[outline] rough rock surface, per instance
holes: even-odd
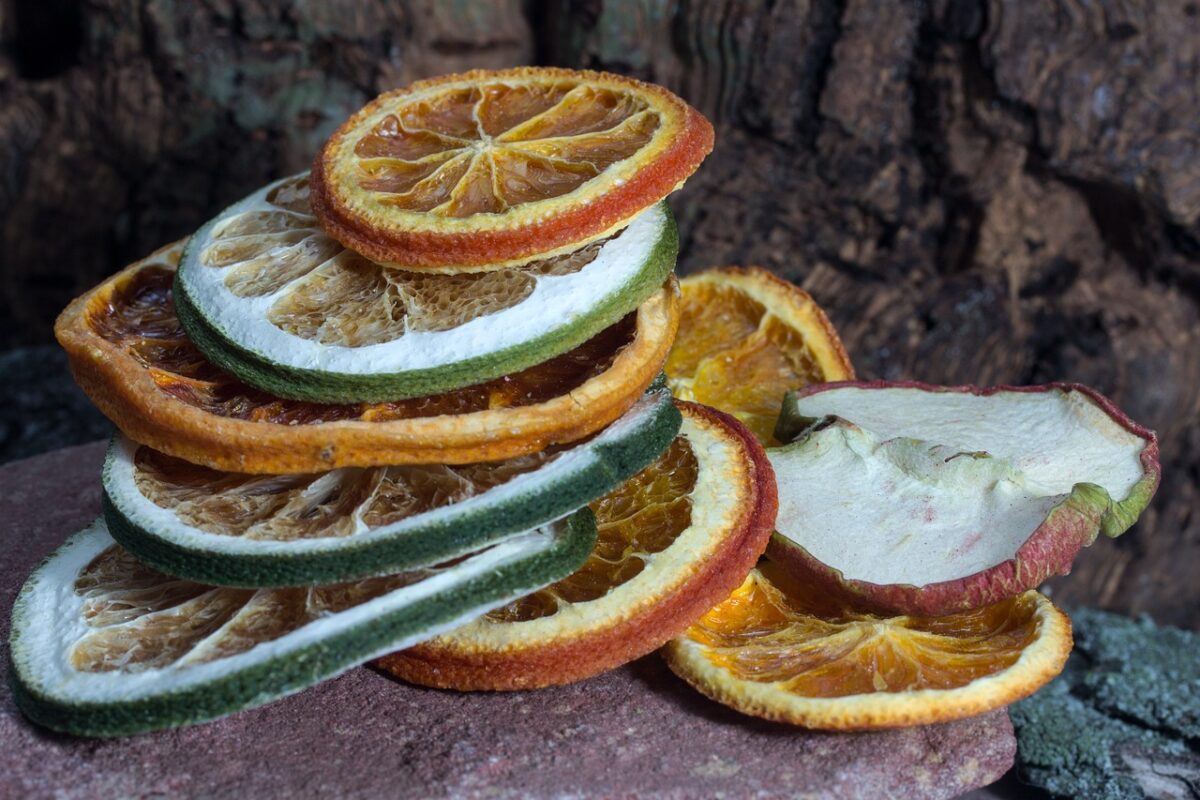
[[[755,261],[803,283],[831,313],[863,376],[951,383],[1082,381],[1113,397],[1132,417],[1158,430],[1165,462],[1163,487],[1137,530],[1084,553],[1070,582],[1056,584],[1057,598],[1200,627],[1200,582],[1190,579],[1200,552],[1200,487],[1200,138],[1200,6],[1193,0],[934,0],[888,3],[865,0],[586,0],[366,1],[0,0],[0,289],[10,313],[0,319],[0,343],[45,342],[54,316],[69,297],[122,264],[191,230],[225,205],[268,180],[306,166],[317,144],[347,112],[375,93],[418,77],[471,67],[533,62],[608,68],[656,80],[680,92],[715,120],[718,149],[674,202],[683,233],[682,269]]]
[[[1072,614],[1076,646],[1065,672],[1050,685],[1012,708],[1012,718],[1018,733],[1021,778],[1058,796],[1120,800],[1146,797],[1187,799],[1196,797],[1200,781],[1200,663],[1195,656],[1200,648],[1200,635],[1168,627],[1158,628],[1147,618],[1136,620],[1085,608]]]
[[[522,693],[460,694],[406,686],[368,669],[359,669],[304,693],[203,726],[116,740],[85,740],[48,733],[31,726],[15,710],[6,684],[0,693],[0,797],[55,798],[200,796],[213,797],[321,796],[338,797],[589,797],[594,796],[721,797],[950,797],[997,779],[1011,765],[1015,744],[1005,711],[951,724],[872,734],[819,734],[750,719],[703,699],[671,675],[656,655],[575,686]],[[28,571],[63,538],[97,513],[100,444],[53,453],[0,468],[6,491],[0,502],[0,611],[5,632],[12,599]]]

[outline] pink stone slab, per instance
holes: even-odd
[[[816,733],[744,717],[696,694],[670,673],[656,655],[574,686],[508,694],[458,694],[408,686],[369,669],[358,669],[298,695],[206,725],[115,740],[87,740],[49,733],[28,724],[14,707],[7,685],[0,686],[0,798],[323,797],[676,797],[947,798],[997,780],[1014,761],[1015,740],[1005,711],[939,726],[866,734]],[[0,655],[7,664],[8,617],[12,599],[29,570],[65,538],[98,514],[101,443],[57,452],[0,467],[0,613],[4,634]]]

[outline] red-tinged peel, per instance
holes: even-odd
[[[1155,434],[1130,421],[1111,402],[1086,387],[1067,384],[1015,388],[933,387],[924,384],[848,383],[821,385],[790,394],[785,403],[779,431],[797,439],[790,445],[769,452],[779,480],[780,516],[767,554],[792,572],[882,613],[938,615],[979,608],[1036,587],[1050,576],[1068,574],[1075,556],[1101,532],[1114,537],[1130,527],[1152,497],[1161,476]],[[1055,449],[1065,442],[1075,449],[1064,453]]]

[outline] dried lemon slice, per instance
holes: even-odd
[[[516,373],[577,347],[636,308],[661,286],[673,268],[679,244],[671,214],[663,202],[652,206],[611,237],[560,256],[481,274],[438,275],[382,266],[342,247],[322,231],[310,211],[308,174],[300,174],[269,184],[223,212],[190,237],[178,270],[175,291],[177,313],[189,338],[210,361],[259,389],[284,398],[322,402],[374,402],[428,396]]]
[[[586,508],[564,521],[518,536],[453,564],[348,583],[289,589],[236,589],[206,586],[165,575],[141,564],[115,543],[100,521],[67,541],[29,577],[14,604],[9,642],[15,703],[32,720],[51,729],[89,736],[111,736],[195,723],[263,704],[329,678],[390,649],[421,640],[567,574],[584,559],[594,543],[594,522]]]
[[[173,309],[172,283],[181,248],[178,242],[136,263],[72,302],[55,323],[56,336],[69,355],[75,378],[100,409],[131,439],[160,451],[220,471],[276,474],[325,471],[341,467],[493,461],[538,452],[551,445],[575,441],[598,431],[629,409],[660,372],[678,324],[678,290],[673,277],[631,314],[574,349],[531,368],[492,381],[438,395],[386,403],[325,405],[280,399],[247,386],[206,361],[186,337]]]
[[[750,428],[766,446],[778,443],[773,434],[785,391],[812,384],[854,378],[854,372],[844,347],[824,312],[806,292],[760,268],[712,268],[681,280],[683,302],[680,329],[666,365],[669,384],[677,397],[710,405],[733,415]]]
[[[795,580],[770,562],[750,573],[740,588],[664,649],[670,668],[702,693],[747,714],[821,729],[856,730],[930,724],[971,716],[1009,704],[1036,691],[1062,670],[1072,645],[1070,620],[1039,592],[1031,591],[979,610],[940,617],[877,617],[843,604],[817,586]]]
[[[577,681],[647,654],[680,632],[735,588],[763,551],[775,519],[776,501],[773,475],[760,445],[744,427],[728,416],[697,404],[679,403],[684,419],[680,434],[659,460],[591,506],[596,515],[598,535],[595,551],[579,570],[556,584],[414,648],[381,659],[378,664],[403,679],[440,688],[501,690],[531,688]]]
[[[713,128],[697,111],[665,89],[613,74],[548,68],[525,67],[498,71],[476,71],[422,81],[378,97],[343,124],[319,153],[313,166],[313,204],[328,233],[351,249],[379,262],[444,271],[488,270],[570,250],[614,232],[681,185],[713,147]]]
[[[621,418],[585,442],[503,461],[463,465],[420,465],[341,469],[323,473],[262,476],[213,471],[160,453],[119,436],[113,439],[103,471],[105,515],[112,536],[142,562],[182,578],[219,585],[255,587],[329,583],[421,567],[461,556],[573,512],[623,482],[658,457],[677,434],[681,418],[664,387],[649,393]]]

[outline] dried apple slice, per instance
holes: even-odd
[[[939,387],[913,383],[847,383],[813,386],[788,395],[776,436],[792,444],[768,452],[779,482],[780,512],[768,554],[796,576],[856,595],[864,606],[883,612],[932,616],[979,608],[1034,588],[1051,575],[1067,574],[1079,549],[1092,543],[1100,531],[1113,538],[1129,528],[1151,499],[1160,478],[1156,435],[1128,419],[1111,402],[1084,386],[1066,384],[1023,387]]]

